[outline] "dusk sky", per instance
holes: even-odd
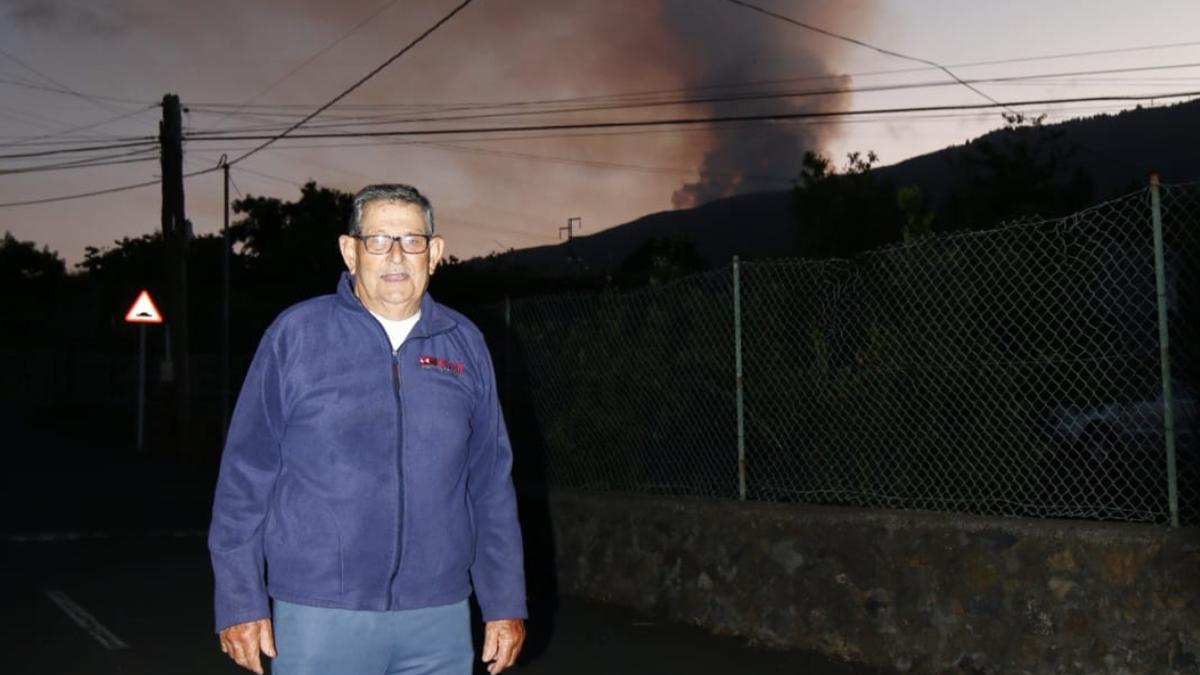
[[[748,0],[751,4],[870,45],[942,65],[980,91],[958,84],[944,71],[813,31],[726,0],[478,0],[338,104],[295,132],[461,129],[805,112],[851,111],[1103,96],[1158,96],[1141,105],[1166,105],[1188,99],[1169,95],[1200,90],[1200,2],[1170,0],[1149,5],[1123,0]],[[0,0],[0,230],[48,246],[74,265],[90,247],[160,229],[158,186],[38,205],[10,205],[146,182],[160,174],[154,145],[163,93],[179,94],[185,113],[185,172],[214,167],[223,152],[233,158],[262,141],[201,141],[204,131],[275,135],[345,90],[457,6],[461,0],[289,0],[174,2],[143,0]],[[843,165],[846,152],[874,150],[885,165],[973,138],[1003,124],[1000,109],[864,115],[795,120],[573,131],[469,132],[443,136],[284,139],[232,168],[237,193],[296,199],[305,180],[351,192],[371,182],[412,182],[432,197],[449,253],[462,257],[555,242],[568,217],[581,217],[584,235],[645,215],[739,192],[785,188],[796,175],[805,149],[819,150]],[[186,210],[198,235],[220,230],[223,210],[221,173],[215,172],[186,180]],[[1137,101],[1112,101],[1014,107],[1052,121],[1134,107]],[[59,151],[117,144],[127,147],[65,153]],[[101,166],[61,167],[77,161]]]

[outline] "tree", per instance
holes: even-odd
[[[950,197],[946,217],[938,221],[956,229],[987,230],[1008,221],[1061,216],[1086,207],[1092,201],[1093,189],[1091,177],[1074,160],[1075,148],[1066,139],[1064,130],[1043,126],[1044,116],[1029,118],[1019,115],[1005,115],[1007,129],[988,136],[974,144],[972,153],[954,166],[966,179]]]
[[[23,242],[16,239],[11,233],[6,231],[0,243],[0,284],[6,293],[20,288],[24,289],[31,284],[51,282],[63,279],[66,275],[65,263],[57,253],[44,246],[39,250],[33,242]]]
[[[794,191],[799,215],[797,255],[808,258],[850,257],[857,253],[900,240],[905,221],[890,183],[880,178],[873,169],[878,160],[874,152],[848,154],[846,164],[840,172],[834,169],[829,159],[817,153],[806,152],[802,160],[802,171]]]
[[[914,184],[900,187],[896,193],[897,206],[903,215],[905,222],[902,233],[904,242],[911,242],[932,235],[934,231],[935,215],[930,209],[927,198],[919,186]]]
[[[656,237],[650,239],[628,256],[617,269],[613,280],[617,286],[625,288],[649,285],[654,286],[661,285],[704,269],[704,262],[697,252],[693,243],[689,240],[673,237]]]
[[[247,196],[233,203],[234,212],[244,216],[231,227],[231,237],[247,258],[247,265],[265,297],[271,298],[271,305],[286,304],[318,294],[329,293],[344,267],[337,246],[338,236],[345,233],[352,211],[353,195],[328,188],[321,188],[311,181],[303,185],[299,201],[285,202],[275,198]]]
[[[7,231],[0,242],[0,312],[8,329],[0,332],[0,344],[7,348],[44,349],[49,345],[66,340],[71,331],[65,329],[81,303],[69,308],[66,304],[72,284],[63,261],[58,254],[47,247],[38,248],[34,243],[19,241]]]
[[[127,281],[134,285],[145,285],[149,282],[162,283],[164,278],[163,265],[165,250],[161,233],[157,232],[132,238],[126,237],[114,242],[113,246],[101,248],[92,246],[86,246],[84,260],[78,265],[92,280],[104,283],[123,282]]]

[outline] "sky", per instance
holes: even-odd
[[[453,130],[455,134],[282,139],[232,166],[233,194],[296,199],[306,180],[351,193],[372,182],[415,184],[432,199],[448,253],[464,258],[559,241],[568,218],[578,218],[583,236],[658,211],[683,208],[727,195],[791,186],[806,150],[821,152],[843,166],[846,153],[874,151],[883,165],[965,142],[1002,125],[1004,108],[882,112],[923,107],[1006,104],[1007,109],[1051,121],[1189,99],[1168,95],[1200,90],[1200,2],[1165,0],[1151,10],[1123,0],[474,0],[413,48],[292,134]],[[248,151],[334,99],[455,9],[463,0],[180,0],[0,0],[0,230],[56,251],[72,266],[89,246],[102,247],[160,229],[160,191],[155,185],[84,198],[15,205],[154,181],[160,172],[155,144],[163,94],[178,94],[184,107],[185,172],[202,171]],[[221,171],[187,178],[185,209],[197,235],[219,232],[225,211]],[[496,131],[500,128],[818,113],[821,117],[564,130]],[[1141,100],[1022,105],[1018,102],[1113,96],[1154,97]],[[262,140],[221,140],[221,134]]]

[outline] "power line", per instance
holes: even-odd
[[[258,177],[276,181],[298,188],[303,188],[303,183],[297,182],[264,172],[248,169],[244,167],[237,167],[238,171],[244,172]]]
[[[0,154],[0,159],[20,159],[47,156],[59,154],[68,154],[144,146],[157,146],[158,142],[155,138],[142,140],[81,147],[76,147],[20,153]]]
[[[74,160],[7,169],[0,169],[0,175],[32,173],[70,169],[108,166],[152,160],[156,158],[146,154],[153,153],[153,149],[147,149]]]
[[[156,157],[142,157],[119,160],[109,160],[100,162],[74,163],[67,163],[56,165],[0,170],[0,175],[7,175],[48,172],[88,168],[104,167],[154,161]]]
[[[864,110],[788,113],[769,115],[757,115],[618,122],[585,123],[512,127],[474,128],[454,130],[422,130],[328,133],[297,135],[290,138],[340,138],[459,134],[466,133],[505,133],[531,131],[570,130],[642,127],[747,121],[797,120],[898,113],[995,109],[997,104],[961,104],[950,105]],[[1049,99],[1008,102],[1009,106],[1051,105],[1069,103],[1140,101],[1157,99],[1190,98],[1200,96],[1200,91],[1147,95],[1083,97],[1060,99]],[[114,193],[157,184],[156,180],[111,189],[25,201],[0,203],[0,208],[48,203]],[[239,140],[261,140],[258,136],[242,137],[204,137],[196,141]],[[186,174],[185,178],[220,170],[220,165]]]
[[[111,113],[120,113],[121,111],[100,103],[96,97],[92,97],[81,93],[59,82],[47,75],[39,71],[15,56],[0,48],[0,54],[51,84],[72,95],[88,102],[95,106],[105,110]]]
[[[526,133],[507,135],[462,136],[452,139],[456,143],[468,143],[521,142],[533,140],[563,140],[609,138],[623,138],[650,135],[672,135],[719,134],[761,129],[763,125],[753,122],[732,122],[710,125],[699,124],[672,128],[657,126],[641,129],[625,129],[613,131],[571,131],[544,133]],[[427,145],[417,141],[393,140],[388,141],[369,140],[361,142],[337,142],[281,146],[273,150],[280,152],[298,150],[334,150],[360,148],[374,148],[397,145]],[[845,120],[824,119],[802,120],[784,120],[778,123],[779,127],[820,126],[832,124],[889,124],[895,121],[882,118],[856,118]],[[906,116],[901,118],[906,122],[944,122],[972,117],[977,115],[963,113],[959,114],[931,114]],[[1099,106],[1071,109],[1084,112],[1111,111],[1111,107]],[[214,151],[237,151],[239,146],[231,145],[226,147],[217,147]]]
[[[968,89],[989,101],[997,107],[1002,107],[1015,114],[1013,110],[962,79],[946,67],[936,62],[926,59],[912,56],[879,47],[854,38],[839,34],[792,18],[766,9],[743,0],[725,0],[731,3],[820,34],[863,47],[886,55],[924,64],[937,68]]]
[[[522,153],[464,146],[446,142],[400,141],[400,145],[415,146],[432,149],[506,158],[573,165],[606,169],[620,169],[670,175],[690,175],[696,173],[696,169],[687,169],[675,167],[660,167],[614,162]],[[740,176],[753,179],[790,183],[793,179],[776,176],[768,176],[751,174],[710,172],[716,175]],[[298,187],[300,183],[269,174],[239,169]],[[358,143],[352,146],[324,146],[327,147],[358,147]],[[378,146],[378,143],[362,144]],[[322,146],[312,146],[318,148]]]
[[[557,241],[557,239],[548,235],[494,225],[487,225],[466,220],[452,216],[439,215],[438,220],[442,222],[454,224],[471,229],[507,233],[538,239],[543,239]]]
[[[21,111],[7,107],[2,107],[0,110],[0,117],[25,125],[38,127],[39,129],[54,130],[57,128],[46,123],[48,120],[41,118],[36,118],[26,114]]]
[[[439,222],[450,222],[476,229],[502,232],[530,237],[554,240],[555,238],[547,235],[527,231],[508,228],[501,226],[480,224],[444,214],[448,208],[453,211],[453,207],[445,207],[440,211],[443,215],[439,216]],[[297,188],[302,188],[304,184],[280,176],[245,168],[246,167],[230,167],[237,171],[279,182]],[[244,196],[230,177],[231,182],[240,199]],[[516,214],[522,217],[529,218],[521,214]]]
[[[361,132],[322,132],[296,135],[289,137],[295,139],[388,137],[500,133],[642,127],[756,121],[775,121],[884,115],[959,110],[975,110],[1075,103],[1159,100],[1200,96],[1200,90],[1146,95],[1117,95],[1013,101],[1005,103],[986,103],[830,111],[812,111],[750,115],[691,117],[649,120],[567,123],[538,125],[436,129],[426,129]],[[188,136],[186,140],[195,142],[224,140],[231,141],[271,139],[278,140],[281,136],[231,135]]]
[[[317,144],[280,146],[274,150],[341,149],[364,147],[379,147],[387,145],[415,146],[438,150],[445,150],[534,161],[570,164],[601,168],[618,168],[670,175],[692,174],[697,170],[668,167],[659,167],[603,161],[502,151],[456,145],[452,142],[442,142],[407,140],[367,141],[358,143]],[[556,134],[482,138],[478,139],[456,139],[457,143],[539,139],[584,138],[635,135],[649,133],[693,133],[701,131],[717,131],[738,128],[734,123],[723,127],[695,127],[684,129],[633,131],[600,133]],[[756,179],[789,182],[790,178],[749,174],[736,174]],[[266,174],[259,174],[298,187],[299,183]],[[237,147],[215,149],[217,151],[238,151]],[[732,175],[718,172],[714,175]]]
[[[623,137],[653,134],[672,134],[723,133],[758,127],[754,122],[731,122],[720,124],[699,124],[681,128],[669,128],[655,127],[639,130],[556,133],[471,136],[459,137],[453,140],[458,143],[471,142],[475,143],[515,141]],[[970,111],[951,111],[939,114],[925,113],[871,117],[867,115],[840,120],[835,118],[788,120],[780,122],[781,126],[813,126],[833,124],[893,124],[897,118],[907,122],[927,121],[940,122],[976,117],[979,113]],[[404,140],[381,141],[297,144],[290,144],[284,147],[276,147],[275,151],[310,150],[328,150],[363,147],[378,147],[382,145],[438,145],[432,142]],[[1059,119],[1074,113],[1109,112],[1120,112],[1111,105],[1089,105],[1057,109],[1050,107],[1034,108],[1031,113],[1043,112],[1052,118]],[[239,152],[243,146],[232,145],[214,148],[216,152]],[[288,140],[304,138],[293,136]],[[216,138],[203,140],[225,140]]]
[[[448,111],[462,109],[492,108],[522,105],[598,101],[706,91],[801,82],[835,80],[844,77],[856,78],[916,72],[937,69],[927,66],[916,68],[905,68],[869,71],[832,75],[816,75],[732,83],[722,83],[663,90],[646,90],[605,95],[501,102],[460,102],[433,104],[410,103],[400,104],[342,104],[339,110],[435,110]],[[1059,53],[981,61],[952,63],[945,66],[951,68],[965,68],[1126,53],[1200,46],[1200,40],[1190,42],[1164,43],[1123,48]],[[300,114],[283,112],[292,109],[308,109],[310,105],[277,103],[244,106],[280,116]],[[237,108],[240,104],[215,102],[189,103],[191,111],[203,111],[211,107],[214,114],[221,108]]]
[[[58,147],[62,146],[88,148],[93,144],[141,141],[149,141],[156,137],[142,136],[91,135],[66,138],[56,138],[52,139],[23,141],[21,136],[10,136],[0,137],[11,141],[4,144],[4,147],[19,148]]]
[[[542,155],[476,148],[458,145],[451,143],[419,142],[414,144],[423,147],[491,156],[574,165],[596,168],[630,170],[669,175],[691,175],[697,173],[697,169],[688,169],[669,167],[658,167],[614,162]],[[779,176],[769,176],[739,173],[738,174],[710,171],[712,175],[737,176],[752,179],[787,183],[791,183],[793,179]]]
[[[226,118],[239,112],[256,99],[266,94],[342,42],[369,22],[396,4],[400,0],[389,0],[331,43],[327,45],[263,89],[232,110],[224,114],[215,124]]]
[[[335,97],[281,133],[270,138],[260,145],[229,162],[231,166],[253,155],[277,141],[315,117],[344,98],[413,48],[468,6],[475,0],[464,0],[446,15],[388,59]]]
[[[160,179],[153,180],[95,191],[13,202],[0,203],[0,208],[34,205],[60,202],[117,193],[160,184]],[[221,166],[215,166],[206,169],[194,171],[183,175],[185,179],[213,172],[219,170]]]
[[[0,208],[44,204],[78,199],[116,193],[159,184],[161,183],[158,179],[139,183],[101,190],[46,198],[3,203],[0,203]]]
[[[994,65],[1005,65],[1015,63],[1023,63],[1036,61],[1108,55],[1176,48],[1200,46],[1200,41],[1190,41],[1186,42],[1164,43],[1131,47],[1061,53],[1026,57],[1019,57],[952,64],[948,67],[960,68]],[[904,69],[884,72],[904,72],[924,69]]]
[[[682,128],[668,128],[656,127],[645,129],[601,132],[557,133],[485,136],[455,138],[455,142],[491,142],[618,137],[658,134],[724,133],[758,127],[754,122],[734,123],[706,125],[699,124]],[[865,116],[846,119],[831,118],[787,120],[779,122],[780,126],[813,126],[833,124],[889,124],[895,121],[895,117],[881,116],[877,118]],[[978,112],[963,111],[940,114],[921,114],[905,115],[899,118],[906,122],[921,121],[945,121],[976,117]],[[379,142],[364,142],[356,144],[320,144],[288,146],[279,150],[308,149],[332,149],[344,147],[377,147]],[[1113,106],[1087,106],[1067,109],[1065,113],[1082,112],[1111,111]],[[1043,111],[1054,117],[1062,117],[1051,108],[1034,108],[1033,112]],[[388,144],[406,144],[412,141],[394,141]]]
[[[17,147],[31,145],[38,145],[37,141],[43,141],[70,133],[74,133],[114,123],[146,112],[160,106],[160,104],[155,104],[108,119],[47,134],[22,138],[16,142],[0,143],[0,147]]]
[[[859,93],[867,93],[950,86],[956,83],[941,81],[923,81],[888,85],[878,85],[809,90],[734,94],[700,98],[687,98],[558,108],[443,116],[439,117],[405,117],[375,116],[352,118],[345,121],[309,125],[309,129],[324,128],[344,128],[409,123],[459,121],[463,120],[617,110],[652,107],[738,102]],[[1200,67],[1200,62],[1143,67],[1120,68],[974,79],[968,82],[1003,84],[1076,76],[1125,73]],[[191,138],[196,139],[207,135],[259,131],[266,132],[275,128],[279,125],[265,125],[240,129],[191,132]]]
[[[79,92],[70,89],[59,87],[50,87],[22,81],[13,80],[6,78],[0,78],[0,84],[7,85],[77,97],[135,105],[149,105],[148,101]]]
[[[537,238],[555,239],[547,235],[497,226],[480,224],[445,215],[443,209],[439,218],[439,222],[449,222],[475,229],[503,232]],[[232,167],[239,171],[286,184],[298,188],[302,188],[304,184],[278,176],[259,171],[252,170],[241,167]],[[230,178],[234,188],[240,198],[245,197]]]
[[[10,72],[5,74],[10,77],[17,78],[14,80],[4,80],[6,81],[10,81],[16,84],[20,84],[31,85],[37,84],[36,81],[24,76]]]

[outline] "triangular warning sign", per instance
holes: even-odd
[[[152,300],[147,290],[142,290],[140,294],[126,315],[125,321],[132,323],[163,323],[162,316]]]

